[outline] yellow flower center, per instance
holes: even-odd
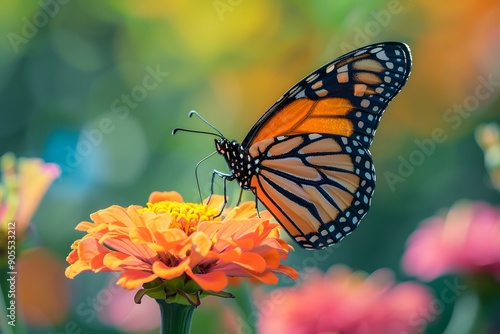
[[[162,201],[160,202],[152,203],[148,202],[146,207],[139,210],[140,213],[150,211],[158,214],[167,213],[171,215],[172,219],[170,227],[173,228],[177,228],[182,230],[188,235],[196,231],[198,224],[202,221],[209,221],[220,220],[220,217],[214,218],[219,213],[217,209],[208,206],[204,204],[187,203],[166,201]]]

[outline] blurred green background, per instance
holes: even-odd
[[[66,0],[8,1],[0,3],[0,28],[3,37],[0,46],[0,154],[11,150],[18,156],[39,157],[62,166],[63,176],[53,184],[32,222],[36,229],[29,241],[33,245],[46,247],[63,265],[71,243],[83,235],[73,228],[91,213],[110,205],[144,204],[152,190],[178,190],[188,201],[199,201],[194,175],[195,164],[215,149],[210,136],[181,133],[171,136],[172,129],[178,127],[208,130],[198,119],[188,119],[187,113],[194,108],[230,139],[241,140],[260,115],[292,85],[314,69],[350,50],[368,44],[389,40],[406,42],[412,48],[414,67],[408,83],[387,110],[371,149],[377,169],[377,187],[370,212],[355,233],[326,253],[313,253],[297,248],[286,263],[300,270],[313,265],[325,269],[339,262],[369,272],[382,267],[392,268],[399,280],[411,279],[401,271],[400,262],[407,238],[420,221],[464,198],[499,203],[499,195],[490,185],[483,161],[483,153],[474,140],[474,128],[486,121],[500,121],[500,4],[494,0],[456,2],[421,0],[332,1],[324,0],[299,1],[233,0],[198,1]],[[66,324],[74,322],[81,333],[120,333],[118,329],[82,315],[77,309],[86,298],[98,294],[110,279],[109,275],[83,274],[59,288],[68,304],[62,322],[50,325],[30,325],[31,333],[71,333]],[[220,333],[221,313],[207,299],[194,315],[193,333]],[[208,196],[211,169],[227,170],[223,158],[215,157],[203,163],[199,171],[203,196]],[[454,307],[447,304],[437,320],[428,329],[428,333],[442,333]],[[438,297],[444,283],[438,279],[430,284]],[[227,188],[234,201],[239,191],[235,183]],[[237,302],[230,300],[226,304],[236,308]],[[215,189],[221,193],[220,181]]]

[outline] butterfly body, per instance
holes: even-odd
[[[215,140],[216,149],[218,153],[224,156],[227,163],[232,173],[226,175],[225,179],[230,181],[234,179],[237,179],[239,186],[245,190],[251,190],[250,182],[252,178],[259,171],[259,160],[249,154],[247,149],[246,151],[237,141],[230,141],[226,138]]]
[[[353,51],[332,61],[310,74],[285,93],[254,125],[241,144],[223,138],[216,140],[216,151],[223,155],[230,169],[230,173],[213,172],[227,180],[237,180],[242,189],[251,190],[298,244],[307,249],[321,249],[336,243],[354,230],[370,208],[376,178],[374,166],[369,149],[383,112],[405,83],[411,71],[411,57],[409,49],[404,43],[387,42],[367,46]]]

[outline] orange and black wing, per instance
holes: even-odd
[[[375,185],[375,171],[369,149],[382,114],[389,103],[401,89],[407,80],[411,69],[411,55],[408,47],[404,43],[390,42],[367,46],[351,52],[318,69],[289,90],[256,123],[241,145],[259,165],[250,182],[251,188],[259,199],[294,239],[304,248],[319,249],[332,245],[354,230],[369,209]]]
[[[283,95],[254,125],[242,143],[243,148],[248,148],[259,141],[280,136],[289,136],[298,134],[317,133],[338,135],[354,138],[365,147],[369,148],[381,117],[388,104],[397,94],[406,82],[411,70],[411,56],[409,48],[406,44],[397,42],[386,42],[363,47],[346,54],[323,66],[300,81]]]
[[[316,134],[309,134],[269,139],[252,146],[250,153],[255,154],[260,161],[259,171],[251,180],[251,188],[264,205],[300,246],[311,249],[321,249],[338,242],[353,231],[368,211],[375,186],[375,172],[369,151],[354,139],[343,136]]]

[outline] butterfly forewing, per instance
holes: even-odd
[[[282,135],[287,136],[317,132],[341,135],[354,138],[368,148],[372,141],[381,116],[388,104],[401,89],[406,82],[411,70],[411,55],[408,47],[405,43],[387,42],[368,46],[355,50],[325,65],[304,78],[281,97],[257,122],[243,141],[242,146],[246,148],[261,140]]]

